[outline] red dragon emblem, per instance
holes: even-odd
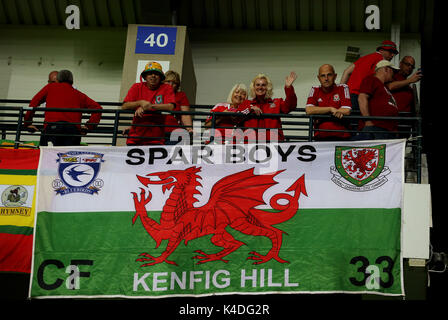
[[[223,249],[216,253],[207,253],[201,250],[196,250],[193,258],[198,260],[197,264],[218,261],[228,262],[225,257],[246,244],[234,238],[225,228],[229,226],[247,235],[268,237],[272,243],[272,247],[265,256],[252,250],[247,260],[255,260],[252,264],[261,264],[273,259],[281,263],[290,263],[279,256],[282,240],[283,231],[272,226],[286,221],[295,216],[299,207],[298,201],[301,194],[307,195],[305,187],[305,179],[303,175],[292,184],[286,191],[293,192],[292,196],[285,193],[277,194],[270,199],[270,206],[278,212],[268,212],[255,208],[260,205],[264,205],[263,195],[266,190],[277,183],[273,178],[284,170],[269,174],[261,175],[254,174],[253,168],[227,176],[219,180],[212,188],[208,203],[200,207],[194,207],[194,203],[198,201],[194,196],[201,193],[195,188],[202,185],[197,181],[202,178],[197,174],[202,168],[192,167],[184,170],[171,170],[163,172],[151,173],[144,177],[136,175],[138,179],[146,188],[150,185],[162,185],[162,192],[172,191],[164,206],[159,223],[150,217],[145,207],[152,200],[152,194],[149,190],[147,196],[144,188],[140,188],[140,195],[132,191],[136,212],[132,221],[133,225],[139,217],[146,231],[156,242],[156,248],[160,246],[163,239],[168,241],[167,247],[160,256],[155,257],[148,253],[141,253],[136,261],[145,262],[141,267],[149,266],[164,262],[170,264],[177,265],[177,263],[168,259],[182,241],[186,244],[191,240],[211,234],[211,243]],[[280,200],[287,200],[287,204],[278,204]],[[158,180],[150,179],[158,177]]]
[[[349,150],[343,157],[343,162],[346,163],[346,167],[347,172],[351,173],[353,177],[360,180],[365,178],[365,176],[376,170],[377,166],[377,155],[378,151],[374,149],[362,149],[357,151],[357,153],[355,156],[353,150]]]

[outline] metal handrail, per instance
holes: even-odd
[[[130,126],[134,114],[134,110],[110,109],[96,109],[46,108],[34,108],[35,113],[34,119],[44,118],[44,112],[80,112],[84,114],[98,113],[102,113],[102,119],[97,128],[88,133],[89,138],[112,138],[111,145],[116,146],[118,138],[127,138],[123,136],[118,136],[124,132],[118,128],[122,126]],[[281,118],[283,123],[283,131],[293,132],[293,134],[285,134],[285,141],[292,141],[296,140],[305,141],[313,141],[315,132],[319,131],[326,132],[348,132],[352,134],[358,132],[357,130],[319,130],[313,127],[314,119],[335,119],[332,115],[283,114],[264,114],[259,117]],[[397,134],[409,134],[408,140],[415,156],[417,176],[417,183],[421,182],[422,128],[422,117],[406,116],[392,117],[365,117],[358,115],[343,116],[350,122],[362,120],[384,120],[406,122],[409,126],[401,126]],[[19,148],[22,136],[31,135],[25,127],[23,121],[25,112],[34,109],[28,106],[22,107],[0,106],[0,129],[3,140],[8,135],[14,135],[14,148]],[[248,116],[240,113],[200,111],[195,109],[206,109],[210,110],[213,106],[194,105],[190,107],[196,111],[164,111],[155,113],[179,115],[190,115],[203,118],[211,117],[211,136],[214,136],[214,130],[222,128],[227,129],[233,129],[233,127],[220,126],[216,124],[217,117],[226,117],[230,116],[235,118]],[[8,100],[7,103],[26,103],[26,100]],[[243,130],[248,129],[271,129],[265,128],[237,127]],[[46,121],[34,121],[37,126],[46,124]],[[142,125],[133,126],[150,127],[161,125]],[[307,135],[298,135],[299,131],[305,132]],[[109,105],[119,106],[122,104],[110,103]],[[82,123],[70,123],[66,124],[80,125]],[[178,125],[183,129],[187,126]],[[6,101],[0,99],[0,104]],[[83,120],[89,116],[83,115]],[[72,136],[85,136],[81,134]],[[103,123],[108,120],[111,123]],[[143,139],[146,137],[135,137]],[[5,117],[11,119],[1,119]]]

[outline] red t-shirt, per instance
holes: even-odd
[[[235,123],[231,116],[222,116],[220,120],[216,126],[217,127],[216,130],[220,133],[223,140],[229,138],[231,138],[233,133],[233,128],[235,124]],[[220,103],[216,105],[209,111],[212,112],[227,112],[225,111],[233,112],[237,112],[237,109],[233,108],[229,103]],[[206,119],[206,122],[212,119],[212,115]],[[221,128],[224,127],[226,128]]]
[[[359,94],[360,90],[361,83],[364,78],[370,75],[374,74],[376,65],[379,61],[383,60],[383,56],[378,52],[375,52],[364,56],[360,58],[354,62],[355,67],[349,78],[347,84],[350,90],[350,93],[355,94]]]
[[[330,92],[327,93],[323,91],[321,86],[313,86],[308,97],[306,106],[326,107],[343,108],[347,108],[351,109],[351,103],[349,90],[347,85],[343,84],[334,85]],[[315,129],[338,130],[345,130],[349,129],[347,124],[345,122],[335,118],[335,120],[318,119],[315,123]],[[346,138],[350,137],[350,132],[331,132],[317,131],[315,133],[315,137],[323,138],[330,137],[337,137]]]
[[[272,99],[271,98],[267,99],[262,103],[258,102],[256,98],[251,100],[246,100],[239,105],[238,112],[246,113],[248,114],[247,118],[244,118],[240,124],[243,127],[247,127],[242,130],[254,129],[257,135],[256,139],[264,139],[268,142],[276,138],[272,132],[268,129],[278,129],[278,141],[284,141],[284,135],[282,129],[282,123],[280,117],[275,117],[257,116],[251,108],[251,106],[256,106],[260,108],[264,114],[286,114],[294,110],[297,105],[297,98],[293,86],[284,88],[286,96],[285,100],[280,98]],[[266,137],[261,136],[258,128],[262,129],[266,129]]]
[[[141,117],[136,117],[134,116],[132,124],[135,125],[150,125],[152,126],[144,127],[132,126],[129,132],[129,136],[127,140],[128,145],[164,144],[164,116],[159,112],[152,112],[154,113],[145,114]],[[151,90],[147,87],[146,82],[142,82],[138,83],[135,83],[129,90],[123,102],[132,102],[140,100],[145,100],[153,104],[166,104],[171,103],[175,105],[176,102],[174,92],[170,84],[161,84],[159,88],[155,90]],[[139,137],[152,137],[155,139],[148,139],[136,138]]]
[[[394,97],[398,107],[399,112],[413,112],[414,110],[414,93],[412,88],[408,85],[406,86],[396,90],[391,91],[391,92]],[[406,79],[404,76],[397,72],[395,72],[393,77],[393,81],[401,81]]]
[[[29,106],[35,109],[27,111],[24,117],[25,122],[31,124],[36,108],[42,103],[46,102],[46,108],[53,108],[94,109],[102,109],[102,107],[96,102],[83,93],[74,88],[69,83],[50,83],[41,89],[31,100]],[[64,121],[72,123],[81,123],[82,117],[82,112],[50,112],[45,112],[44,122],[55,122]],[[87,127],[91,129],[100,122],[101,113],[92,113],[87,123]],[[80,129],[81,124],[76,124],[76,128]],[[48,124],[43,124],[45,128]]]
[[[361,85],[360,93],[364,93],[369,95],[369,101],[368,103],[370,116],[398,117],[398,108],[394,97],[381,81],[376,76],[372,75],[364,79]],[[375,126],[383,128],[390,131],[397,131],[398,127],[398,120],[372,120]],[[360,129],[365,126],[362,121],[360,124]]]
[[[178,128],[181,123],[181,115],[177,114],[177,115],[168,114],[170,115],[165,115],[165,132],[171,132]],[[175,93],[176,105],[173,111],[181,111],[181,106],[190,106],[189,100],[188,99],[185,93],[181,91],[179,91]]]

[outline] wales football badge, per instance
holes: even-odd
[[[335,148],[334,166],[329,169],[333,175],[331,179],[334,183],[343,188],[352,191],[356,191],[360,192],[373,190],[383,185],[388,181],[386,177],[390,172],[389,168],[385,166],[386,148],[385,144],[365,147],[337,146]]]

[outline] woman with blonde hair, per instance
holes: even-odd
[[[264,116],[264,114],[286,114],[294,110],[297,105],[297,97],[294,90],[293,83],[297,77],[296,72],[291,72],[285,79],[285,89],[286,98],[272,98],[273,92],[273,85],[269,77],[264,74],[258,74],[252,81],[250,85],[250,95],[252,99],[244,101],[238,108],[238,112],[246,113],[248,116],[241,120],[240,126],[247,130],[254,130],[255,135],[253,139],[259,142],[280,141],[284,141],[284,135],[282,129],[282,125],[280,117],[270,116]],[[266,129],[266,135],[261,137],[259,129]]]
[[[247,97],[247,87],[241,83],[236,83],[232,88],[229,93],[226,103],[218,103],[212,108],[210,112],[237,112],[238,107]],[[224,143],[232,138],[233,134],[233,130],[235,123],[239,120],[231,116],[216,116],[214,125],[216,130],[215,133],[215,143]],[[212,124],[212,115],[205,122],[205,127],[210,127]],[[216,139],[218,135],[220,136],[222,141],[217,141],[220,139]]]
[[[188,99],[185,93],[180,90],[180,74],[172,70],[168,70],[165,74],[165,78],[163,82],[172,86],[175,96],[176,105],[172,111],[190,111],[190,104]],[[175,141],[171,141],[170,138],[172,131],[179,128],[182,126],[189,132],[193,132],[192,125],[192,119],[191,115],[181,114],[183,115],[178,114],[174,115],[170,114],[165,116],[165,144],[175,144],[179,142]]]

